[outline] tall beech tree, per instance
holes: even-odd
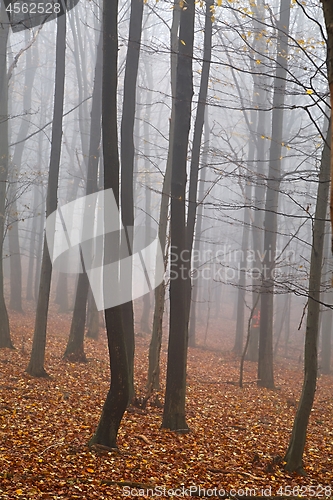
[[[274,388],[273,363],[273,315],[274,281],[275,256],[277,239],[277,217],[279,193],[281,178],[281,166],[283,134],[283,110],[285,95],[288,60],[288,39],[290,15],[290,0],[280,0],[280,17],[278,25],[278,39],[277,48],[276,71],[274,82],[272,126],[272,139],[270,149],[265,211],[264,252],[262,285],[261,290],[261,309],[259,343],[258,374],[258,385],[269,388]]]
[[[8,233],[8,239],[10,255],[10,308],[19,312],[23,312],[22,303],[22,271],[21,256],[19,234],[19,226],[17,200],[18,182],[25,143],[24,140],[28,133],[30,122],[23,119],[21,121],[17,139],[18,144],[15,146],[12,163],[12,171],[10,177],[11,183],[9,191],[10,206],[8,216],[8,222],[10,226]],[[31,110],[33,84],[37,68],[37,61],[38,55],[36,43],[33,45],[33,49],[28,48],[33,42],[29,39],[31,35],[27,29],[25,32],[26,54],[26,64],[23,99],[23,111]]]
[[[329,0],[321,0],[322,2],[325,22],[327,34],[327,66],[330,95],[331,111],[333,108],[333,3]],[[333,254],[333,188],[332,184],[333,176],[333,155],[331,155],[330,174],[331,183],[330,204],[330,213],[332,236],[332,241],[331,248]],[[332,151],[333,145],[333,127],[331,127],[331,135],[330,139],[331,149]]]
[[[124,82],[123,105],[121,127],[121,209],[123,225],[127,234],[127,241],[121,243],[125,246],[129,246],[130,253],[133,246],[133,234],[131,230],[134,226],[134,207],[133,184],[134,155],[135,151],[134,144],[134,126],[136,106],[136,86],[138,71],[142,27],[143,7],[144,3],[143,0],[131,0],[131,8],[128,45],[127,51]],[[133,302],[130,301],[122,305],[129,370],[130,392],[129,397],[131,401],[134,396],[134,321]],[[130,231],[126,230],[130,227]]]
[[[159,220],[158,232],[160,244],[164,255],[165,268],[167,267],[168,255],[167,233],[171,183],[172,158],[174,134],[176,83],[178,37],[180,18],[180,12],[179,1],[175,0],[174,4],[172,22],[170,33],[170,45],[171,49],[170,54],[171,90],[172,103],[169,130],[169,144],[166,168],[163,181]],[[162,325],[164,310],[166,283],[163,281],[154,291],[155,304],[154,308],[152,336],[149,348],[149,360],[147,390],[148,395],[154,389],[159,389],[159,369],[160,353],[162,341]]]
[[[118,74],[117,70],[118,52],[118,0],[104,0],[103,5],[103,72],[102,95],[102,132],[104,167],[104,185],[106,189],[112,188],[115,199],[119,207],[119,161],[117,123],[117,80]],[[110,388],[107,395],[97,429],[89,444],[100,444],[112,448],[116,447],[117,436],[120,423],[127,406],[129,397],[129,377],[124,328],[122,318],[122,306],[105,309],[105,316],[108,342],[111,376]],[[105,218],[111,215],[105,213]]]
[[[203,62],[201,74],[200,86],[197,109],[194,127],[192,151],[190,170],[189,195],[189,201],[187,221],[186,244],[188,252],[187,257],[189,267],[190,269],[193,245],[195,225],[196,221],[198,184],[201,144],[204,123],[210,68],[212,41],[212,16],[213,0],[206,0],[204,35]],[[188,326],[191,304],[191,279],[187,279],[187,324]],[[195,346],[195,336],[189,336],[189,345]]]
[[[9,25],[4,2],[0,2],[0,7],[0,98],[0,347],[5,347],[14,348],[10,336],[9,320],[4,295],[3,256],[3,243],[5,227],[6,194],[8,173],[8,158],[9,154],[8,149],[8,89],[7,66],[7,45],[9,29]]]
[[[57,194],[61,151],[63,112],[65,73],[66,26],[66,14],[57,17],[56,56],[54,103],[52,130],[50,162],[49,169],[47,194],[46,205],[46,218],[57,209]],[[44,367],[47,323],[52,271],[52,265],[46,239],[46,235],[44,235],[43,250],[40,279],[33,342],[31,355],[27,370],[30,375],[37,377],[44,377],[48,376]]]
[[[331,156],[329,144],[331,129],[330,125],[324,147],[321,162],[318,183],[316,208],[314,217],[310,269],[308,296],[308,309],[305,339],[304,362],[304,378],[301,396],[294,422],[289,446],[285,458],[287,471],[296,471],[304,475],[303,465],[302,461],[306,440],[306,436],[309,419],[314,399],[316,388],[318,365],[318,340],[320,305],[320,291],[322,270],[325,229],[325,223],[329,194],[330,166],[330,158]]]
[[[186,375],[188,331],[187,326],[188,317],[187,310],[187,277],[183,273],[182,257],[186,248],[185,200],[186,190],[186,173],[188,146],[191,118],[191,106],[193,94],[193,74],[192,67],[195,11],[195,0],[188,0],[181,10],[177,68],[175,108],[175,129],[172,159],[171,196],[171,246],[173,254],[171,261],[170,300],[170,322],[168,352],[166,387],[162,427],[172,430],[187,429],[185,412]]]
[[[98,164],[99,162],[99,150],[101,138],[101,114],[102,92],[102,44],[103,40],[101,35],[97,48],[97,56],[95,70],[95,76],[92,98],[90,131],[90,139],[86,188],[86,195],[89,195],[97,191]],[[86,311],[89,286],[89,281],[86,272],[82,272],[79,276],[71,325],[69,338],[64,355],[64,358],[74,361],[86,362],[86,358],[84,350],[84,335],[86,320]]]

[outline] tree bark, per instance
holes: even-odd
[[[97,308],[96,303],[92,294],[91,292],[89,295],[88,293],[88,306],[87,323],[88,325],[87,332],[86,336],[92,339],[97,340],[98,340],[99,336],[99,330],[100,314]]]
[[[127,233],[127,242],[121,242],[126,246],[128,245],[130,254],[132,253],[133,243],[133,234],[131,230],[134,226],[133,170],[134,166],[134,126],[136,107],[136,84],[138,72],[142,26],[143,8],[143,0],[131,0],[131,8],[128,47],[127,51],[124,84],[124,90],[123,105],[121,127],[121,195],[122,221],[124,228]],[[129,389],[129,402],[133,399],[134,393],[134,323],[133,300],[122,305],[124,325],[128,359],[130,388]]]
[[[102,47],[103,40],[102,35],[98,44],[94,84],[92,98],[89,151],[86,188],[86,195],[89,195],[97,191],[97,185],[99,150],[101,139],[101,119],[102,87],[102,59],[103,61]],[[85,330],[87,302],[89,287],[89,281],[85,271],[79,274],[75,299],[74,308],[69,337],[65,352],[63,358],[71,361],[80,362],[86,362],[86,356],[84,350],[84,334]]]
[[[204,31],[204,38],[203,61],[201,76],[197,110],[194,128],[192,151],[190,170],[189,197],[189,202],[186,235],[186,243],[188,252],[186,258],[188,265],[188,272],[190,276],[192,255],[194,232],[196,220],[198,183],[201,143],[205,117],[205,112],[208,89],[212,43],[212,23],[211,19],[212,15],[211,9],[214,4],[213,0],[206,0],[205,24]],[[187,329],[188,327],[191,304],[191,278],[187,278]],[[189,345],[195,346],[195,338],[189,337]]]
[[[333,3],[329,0],[322,0],[323,9],[326,28],[327,34],[327,66],[330,95],[331,111],[333,108]],[[330,166],[331,192],[330,190],[330,208],[331,230],[332,233],[331,238],[331,249],[333,254],[333,183],[333,155],[331,155]],[[331,150],[333,150],[333,127],[331,127],[331,136],[330,138]]]
[[[14,348],[10,336],[10,331],[8,315],[4,295],[3,255],[3,245],[5,226],[6,193],[8,178],[8,159],[9,155],[8,146],[8,90],[7,67],[7,45],[9,26],[4,2],[0,2],[0,7],[0,98],[0,348],[5,347]]]
[[[200,280],[198,267],[200,262],[196,257],[202,246],[200,239],[202,235],[202,228],[204,208],[205,184],[206,172],[208,167],[207,162],[209,148],[210,132],[207,115],[204,124],[204,131],[205,135],[204,140],[204,145],[202,157],[202,165],[199,183],[198,198],[198,206],[196,228],[194,242],[194,248],[193,248],[195,256],[193,263],[193,270],[192,297],[190,310],[189,329],[189,346],[194,347],[196,346],[196,336],[197,314],[197,304],[199,296],[199,282]]]
[[[171,184],[172,156],[174,136],[174,123],[175,107],[176,85],[178,34],[180,18],[179,0],[175,0],[170,35],[171,57],[171,89],[172,103],[169,132],[169,144],[167,162],[162,189],[162,195],[159,219],[159,240],[164,256],[165,270],[167,266],[168,256],[167,234],[170,192]],[[154,290],[155,300],[152,335],[149,350],[149,360],[147,389],[149,393],[153,389],[159,389],[160,386],[159,379],[160,370],[159,369],[160,353],[162,341],[162,327],[166,285],[164,281]]]
[[[290,15],[290,0],[280,0],[280,18],[278,28],[278,36],[276,70],[274,82],[273,108],[271,141],[265,210],[264,255],[262,274],[260,327],[259,340],[258,385],[267,388],[274,388],[273,359],[273,313],[275,257],[277,238],[277,218],[278,202],[281,174],[281,156],[283,136],[283,109],[285,94],[288,59],[288,39]]]
[[[320,289],[321,281],[325,227],[325,222],[329,193],[330,167],[330,154],[329,143],[331,131],[330,125],[324,147],[320,169],[316,208],[313,229],[308,298],[308,309],[305,340],[304,363],[304,378],[302,392],[299,404],[294,422],[289,446],[285,458],[287,471],[297,471],[304,475],[302,460],[306,441],[307,428],[315,394],[316,386],[318,362],[317,355],[320,303]]]
[[[331,307],[322,306],[322,309],[320,313],[321,347],[320,364],[320,372],[323,374],[330,374],[331,356],[332,322],[332,314],[333,312],[332,307],[333,297],[331,285],[330,252],[330,241],[329,234],[325,233],[324,252],[324,256],[323,277],[325,280],[325,285],[329,284],[330,288],[326,290],[323,296],[323,302],[330,305]],[[325,230],[329,232],[328,223]]]
[[[151,225],[151,195],[150,176],[149,159],[148,161],[149,153],[149,142],[150,138],[149,135],[151,111],[151,93],[148,89],[147,93],[146,110],[143,126],[144,149],[145,167],[145,248],[149,245],[150,241]],[[151,333],[150,321],[151,301],[151,293],[147,293],[142,297],[143,307],[140,323],[140,328],[142,332]],[[145,64],[145,71],[147,79],[148,88],[153,88],[153,85],[150,64]]]
[[[25,142],[23,142],[28,133],[30,122],[26,119],[22,119],[21,121],[17,139],[18,144],[15,146],[12,163],[14,168],[11,177],[11,184],[9,192],[10,206],[8,217],[9,227],[8,236],[10,255],[10,308],[19,312],[23,312],[22,303],[22,271],[19,236],[19,224],[16,199],[18,195],[16,187],[20,171]],[[23,101],[23,112],[28,112],[31,108],[31,100],[33,85],[37,68],[37,62],[36,60],[38,55],[35,47],[26,50],[26,64],[24,88]],[[29,45],[29,32],[25,30],[25,44]],[[32,57],[32,50],[35,51]]]
[[[29,256],[28,271],[27,281],[26,300],[34,300],[33,285],[33,277],[35,257],[36,238],[37,232],[37,224],[38,220],[36,212],[32,220],[31,230],[30,235]],[[36,185],[34,187],[33,201],[34,207],[34,212],[38,206],[39,200],[38,189]]]
[[[172,253],[170,283],[170,322],[168,352],[166,388],[162,427],[172,430],[187,429],[185,414],[186,375],[187,355],[187,299],[186,294],[187,290],[186,275],[182,275],[184,267],[182,261],[183,251],[187,249],[186,242],[185,207],[186,173],[188,145],[191,119],[191,106],[193,94],[193,79],[192,66],[195,10],[194,0],[188,0],[185,7],[181,11],[176,85],[175,114],[175,131],[172,161],[171,200],[171,243]]]
[[[57,197],[59,170],[61,152],[62,130],[65,74],[66,25],[66,14],[57,18],[56,57],[55,90],[54,105],[50,159],[46,205],[46,218],[57,209]],[[52,271],[52,265],[47,245],[46,236],[44,234],[43,250],[39,290],[32,350],[30,360],[26,371],[32,376],[39,377],[46,377],[47,373],[44,368],[47,321]]]
[[[104,164],[104,185],[106,189],[112,188],[116,201],[119,207],[119,166],[117,120],[117,71],[118,49],[118,33],[117,29],[118,15],[118,1],[103,0],[103,64],[102,119],[103,148]],[[113,448],[117,447],[117,436],[120,423],[127,406],[129,397],[129,377],[126,346],[121,306],[105,309],[105,315],[108,341],[111,375],[110,388],[105,401],[99,423],[95,433],[89,444],[97,443]]]

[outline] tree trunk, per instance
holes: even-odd
[[[0,8],[0,99],[0,348],[5,347],[14,348],[10,336],[10,332],[8,315],[4,297],[3,253],[3,245],[5,225],[6,194],[8,177],[8,158],[9,154],[8,149],[8,91],[7,68],[7,45],[9,25],[6,17],[5,4],[1,1]]]
[[[286,470],[304,473],[302,461],[306,439],[307,428],[316,390],[317,370],[318,361],[317,354],[320,302],[320,291],[322,268],[325,227],[325,222],[329,192],[330,166],[330,155],[329,142],[331,131],[331,126],[329,129],[324,147],[320,169],[315,216],[313,226],[312,248],[311,255],[308,300],[308,309],[305,340],[304,363],[304,378],[302,392],[299,404],[293,426],[292,433],[288,449],[285,457],[286,465]]]
[[[39,201],[38,190],[37,186],[34,186],[33,202],[34,206],[34,211],[35,215],[33,217],[32,221],[32,225],[30,235],[29,255],[28,272],[27,281],[26,300],[34,300],[33,285],[33,277],[35,257],[36,238],[37,230],[38,217],[35,211]]]
[[[273,313],[275,257],[277,238],[277,218],[278,202],[281,174],[281,156],[283,137],[283,109],[285,94],[288,59],[288,39],[290,15],[290,0],[281,0],[280,7],[280,18],[278,28],[276,75],[274,82],[272,128],[269,167],[267,186],[265,210],[264,255],[262,274],[260,327],[259,339],[258,386],[269,388],[274,388],[273,361]]]
[[[331,111],[333,108],[333,3],[329,0],[322,0],[323,9],[326,28],[327,34],[327,66],[330,95]],[[330,202],[331,233],[331,249],[333,254],[333,183],[333,155],[331,155],[330,174],[331,183]],[[333,127],[331,127],[331,136],[330,138],[331,150],[333,150]]]
[[[88,293],[88,308],[87,323],[88,325],[87,332],[86,336],[92,339],[97,340],[98,340],[99,336],[99,330],[100,314],[98,310],[92,293]]]
[[[98,162],[99,160],[99,149],[101,138],[101,128],[102,76],[102,62],[103,58],[102,49],[102,44],[103,40],[101,36],[97,49],[97,54],[91,112],[90,139],[86,187],[86,195],[89,195],[97,191]],[[86,358],[84,350],[84,334],[85,330],[87,302],[89,287],[89,281],[86,272],[79,274],[75,300],[74,308],[69,337],[65,352],[63,357],[72,361],[82,362],[86,362]]]
[[[105,189],[112,188],[117,203],[119,206],[119,166],[117,124],[117,76],[118,42],[117,24],[118,20],[118,1],[104,0],[103,5],[103,93],[102,114],[104,170]],[[89,444],[97,443],[112,448],[117,446],[116,442],[119,426],[129,400],[129,377],[124,328],[122,320],[121,306],[105,309],[105,315],[108,341],[111,375],[110,389],[103,407],[102,414],[96,431]]]
[[[254,259],[252,263],[252,305],[257,304],[253,317],[260,318],[261,298],[257,296],[260,292],[262,263],[260,256],[263,254],[263,242],[264,212],[265,194],[266,190],[264,184],[267,149],[264,137],[268,136],[267,127],[268,110],[264,107],[270,105],[268,99],[268,90],[270,86],[269,78],[265,74],[261,74],[254,68],[255,64],[253,60],[252,66],[254,83],[254,102],[258,109],[256,141],[257,147],[256,174],[256,180],[254,190],[253,203],[256,208],[253,218],[251,230],[252,236],[252,246],[254,254]],[[263,0],[259,0],[255,9],[255,18],[253,19],[256,42],[255,47],[256,52],[260,54],[264,54],[266,49],[265,42],[265,37],[260,35],[266,15],[266,7]],[[258,328],[251,328],[248,348],[246,359],[254,362],[258,362],[258,355],[259,335]]]
[[[20,123],[20,127],[17,138],[18,144],[15,146],[12,163],[14,168],[11,177],[11,182],[9,198],[10,200],[10,208],[8,216],[8,220],[10,228],[8,234],[10,257],[10,308],[19,312],[23,312],[22,305],[22,270],[20,250],[19,231],[19,225],[16,199],[19,193],[15,190],[20,171],[25,142],[24,141],[28,133],[30,122],[26,119],[22,119]],[[26,50],[26,64],[24,88],[23,101],[23,112],[28,112],[31,108],[31,98],[34,80],[37,68],[37,56],[36,49],[34,46],[34,57],[32,57],[32,48]],[[29,32],[25,30],[25,44],[29,45]]]
[[[138,72],[142,26],[143,8],[143,0],[131,0],[131,9],[128,46],[126,60],[124,83],[124,89],[123,106],[121,126],[121,195],[122,221],[124,228],[127,233],[127,243],[131,255],[133,244],[133,234],[131,230],[134,226],[133,172],[134,164],[134,126],[136,106],[136,84]],[[130,388],[129,389],[129,402],[134,398],[134,324],[133,301],[130,301],[122,305],[128,360]]]
[[[162,427],[174,430],[187,428],[185,413],[186,375],[187,355],[187,296],[187,276],[183,274],[182,253],[187,249],[186,242],[185,207],[187,153],[191,119],[191,106],[193,94],[193,79],[192,66],[195,10],[194,0],[187,0],[186,9],[181,10],[176,86],[175,113],[175,131],[172,161],[171,202],[171,241],[172,255],[170,275],[170,321],[168,354],[166,388]]]
[[[145,167],[145,248],[149,245],[150,241],[151,227],[151,195],[150,176],[149,159],[148,161],[149,153],[149,132],[151,104],[151,92],[148,91],[146,106],[147,106],[143,126],[144,149]],[[151,333],[150,322],[151,300],[151,293],[147,293],[142,297],[143,304],[142,317],[141,315],[140,325],[141,331],[147,333]],[[146,68],[147,81],[149,88],[152,88],[152,80],[150,72],[150,65],[147,63]]]
[[[159,219],[159,240],[164,256],[165,270],[168,262],[167,237],[169,203],[171,182],[172,156],[174,136],[174,126],[175,104],[177,57],[178,39],[178,34],[180,18],[179,0],[175,0],[173,12],[172,26],[170,31],[171,59],[171,86],[172,104],[169,133],[169,144],[167,162],[162,189],[162,195]],[[166,285],[164,281],[154,290],[155,300],[153,323],[153,328],[149,351],[149,356],[148,379],[147,383],[148,393],[152,388],[158,390],[160,386],[159,381],[159,371],[160,352],[162,341],[162,328]]]
[[[197,304],[199,297],[199,287],[200,275],[198,268],[200,264],[199,254],[202,245],[200,239],[202,235],[202,227],[204,207],[205,184],[206,172],[208,167],[207,165],[207,161],[209,146],[210,133],[207,115],[204,123],[205,132],[203,153],[202,156],[202,166],[199,184],[198,203],[198,209],[195,235],[194,242],[193,276],[192,293],[192,297],[190,309],[189,334],[189,338],[188,345],[192,347],[196,347],[196,335],[197,313]],[[205,113],[207,114],[207,108]]]
[[[249,209],[245,208],[244,211],[244,221],[242,238],[241,249],[240,272],[238,279],[237,306],[235,343],[232,351],[239,356],[243,353],[243,344],[245,324],[245,311],[246,289],[246,282],[247,256],[249,240],[249,229],[251,221]],[[249,181],[247,180],[245,174],[244,205],[250,205],[252,187]],[[250,133],[250,139],[248,159],[249,169],[253,163],[255,151],[255,144],[252,133]],[[254,122],[254,115],[251,121]]]
[[[44,233],[45,215],[45,199],[43,191],[43,186],[41,186],[42,196],[40,207],[40,213],[39,226],[37,234],[37,241],[36,264],[35,274],[34,289],[34,296],[36,303],[38,300],[39,288],[41,276],[41,266],[43,250]]]
[[[190,275],[191,267],[194,232],[196,220],[198,182],[201,142],[204,123],[210,68],[212,41],[212,14],[211,9],[214,4],[213,0],[206,0],[206,5],[204,35],[203,62],[201,76],[197,110],[194,128],[192,151],[190,170],[189,197],[189,201],[186,236],[186,243],[188,252],[186,257],[189,276],[187,280],[187,329],[188,325],[191,305],[191,280]],[[189,337],[189,344],[193,346],[193,339],[195,344],[195,339]]]
[[[46,215],[47,217],[57,209],[57,195],[61,150],[63,109],[64,95],[65,69],[66,29],[66,14],[57,18],[56,59],[55,86],[54,109],[52,131],[50,164],[49,169],[47,198],[46,203]],[[30,360],[26,371],[32,376],[39,377],[43,377],[47,376],[44,366],[48,309],[49,303],[52,269],[52,265],[46,239],[44,235],[43,251],[40,280],[38,299],[32,350]]]
[[[323,306],[320,315],[321,345],[320,362],[320,373],[325,374],[330,374],[331,354],[332,321],[332,308]],[[325,286],[328,287],[323,295],[323,302],[332,306],[333,298],[331,283],[330,254],[330,247],[329,228],[327,223],[326,226],[326,230],[329,231],[325,234],[324,251],[323,282],[325,279]]]

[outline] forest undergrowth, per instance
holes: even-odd
[[[98,447],[89,450],[87,444],[96,427],[109,384],[109,372],[106,336],[102,329],[99,341],[86,339],[85,347],[88,361],[85,365],[62,361],[70,323],[70,315],[52,313],[49,321],[46,364],[50,379],[33,379],[25,373],[30,354],[34,316],[28,312],[24,315],[11,313],[12,336],[16,350],[2,349],[0,353],[0,499],[83,499],[163,498],[192,496],[232,498],[261,496],[272,497],[333,497],[333,405],[332,376],[320,376],[314,405],[311,416],[304,460],[307,477],[285,472],[283,459],[288,443],[302,383],[302,364],[296,359],[277,358],[275,372],[276,391],[271,391],[256,387],[256,367],[254,363],[245,362],[244,389],[238,388],[239,360],[218,341],[224,332],[208,332],[215,341],[206,347],[190,348],[188,356],[187,421],[191,432],[184,434],[161,430],[162,409],[153,396],[145,409],[139,405],[128,408],[121,425],[118,442],[119,451],[112,451]],[[138,334],[136,338],[136,390],[138,401],[145,393],[149,336]],[[165,372],[162,368],[162,389],[158,396],[162,403]],[[166,361],[166,345],[162,346],[162,364]]]

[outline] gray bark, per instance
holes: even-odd
[[[57,195],[61,148],[64,93],[65,69],[66,29],[66,14],[57,18],[56,61],[54,105],[51,146],[51,152],[49,169],[47,199],[46,200],[46,215],[47,217],[57,209]],[[31,375],[37,377],[46,377],[47,373],[44,368],[47,321],[52,271],[52,265],[47,245],[46,236],[44,236],[40,281],[35,323],[32,351],[27,371]]]
[[[0,348],[5,347],[14,348],[10,336],[9,320],[4,295],[3,253],[3,244],[5,229],[5,221],[6,199],[8,176],[8,159],[9,155],[8,146],[8,90],[7,67],[7,45],[9,25],[6,21],[5,3],[1,1],[0,6],[0,97]]]
[[[186,242],[185,207],[187,154],[191,119],[191,106],[193,94],[193,74],[192,67],[194,28],[195,6],[194,0],[188,0],[185,8],[181,11],[177,69],[175,109],[175,128],[172,161],[171,201],[171,244],[174,257],[171,264],[170,287],[170,322],[166,387],[162,427],[172,430],[187,429],[185,414],[186,375],[188,334],[187,327],[187,276],[182,276],[182,252],[187,249]]]
[[[290,0],[281,0],[280,7],[280,16],[278,28],[278,36],[276,70],[274,82],[273,108],[271,141],[265,210],[264,255],[262,274],[260,327],[259,342],[258,375],[258,385],[268,388],[274,388],[273,361],[273,315],[274,281],[275,256],[277,240],[277,217],[278,203],[281,175],[281,156],[283,137],[283,108],[285,97],[288,57],[288,39],[290,15]]]
[[[325,227],[325,222],[329,193],[330,167],[330,156],[329,141],[331,134],[331,128],[330,126],[324,147],[320,169],[317,196],[317,201],[314,220],[312,242],[308,298],[308,309],[305,340],[304,363],[304,378],[301,396],[294,422],[291,437],[285,458],[287,470],[304,473],[302,460],[306,441],[307,429],[316,389],[318,363],[317,354],[320,305],[320,292],[322,268]]]

